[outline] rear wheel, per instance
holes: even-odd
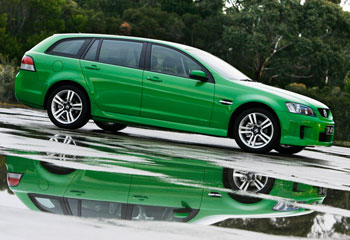
[[[52,91],[48,98],[47,105],[47,109],[48,115],[51,121],[57,126],[61,128],[72,129],[77,129],[83,126],[88,122],[90,115],[90,108],[88,99],[82,90],[75,86],[60,86]]]
[[[273,148],[279,140],[280,133],[280,129],[278,120],[276,116],[268,110],[261,108],[253,108],[245,111],[238,115],[235,122],[233,127],[234,137],[236,141],[240,148],[246,151],[256,153],[264,153],[268,152],[273,149]]]
[[[127,127],[127,125],[111,122],[108,122],[98,121],[94,120],[95,124],[103,130],[111,132],[116,132],[121,130]]]
[[[282,154],[291,154],[289,155],[297,153],[301,151],[305,148],[304,146],[300,146],[286,145],[280,145],[280,144],[274,147],[274,149],[278,152]]]

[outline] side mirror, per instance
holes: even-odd
[[[190,78],[198,80],[202,82],[206,82],[208,79],[208,78],[205,72],[198,70],[195,70],[191,71],[191,72],[189,76]]]
[[[174,209],[173,211],[175,219],[176,218],[187,218],[190,214],[192,211],[192,209],[188,208],[182,208],[178,209]]]

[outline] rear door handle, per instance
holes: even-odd
[[[95,65],[91,65],[89,66],[85,66],[86,69],[95,70],[100,70],[100,68]]]
[[[158,82],[162,82],[162,81],[159,77],[155,76],[153,77],[147,77],[146,79],[150,81]]]
[[[79,196],[85,194],[85,191],[76,190],[72,190],[69,192],[74,193]]]

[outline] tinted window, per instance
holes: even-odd
[[[139,66],[140,57],[143,44],[138,42],[127,41],[113,40],[103,40],[101,48],[99,57],[99,61],[105,63],[134,68],[138,68]]]
[[[107,202],[88,200],[82,200],[81,203],[81,215],[82,217],[103,218],[114,218],[121,219],[122,211],[122,204],[120,203],[111,202]]]
[[[201,61],[201,62],[206,64],[223,77],[227,79],[234,80],[245,80],[250,78],[248,77],[232,66],[223,60],[207,52],[197,49],[192,49],[194,50],[189,50],[191,53],[193,55]]]
[[[45,211],[58,214],[63,214],[62,206],[61,205],[60,200],[56,198],[42,197],[35,197],[35,205]]]
[[[175,50],[169,48],[156,45],[152,45],[151,62],[151,71],[180,76],[183,77],[189,77],[191,71],[196,70],[202,70],[201,66],[199,65],[190,58],[183,54]]]
[[[90,40],[84,39],[71,39],[69,40],[65,40],[60,42],[52,47],[49,51],[50,54],[60,55],[65,56],[76,57],[81,51],[83,46]]]
[[[99,40],[96,40],[91,46],[87,53],[86,54],[84,58],[84,59],[93,61],[96,60],[96,55],[99,43]]]
[[[77,216],[79,216],[79,200],[75,199],[68,199],[69,208],[70,208],[72,215]]]
[[[183,220],[179,218],[175,218],[174,215],[173,210],[176,208],[166,207],[151,206],[139,205],[134,205],[132,213],[132,220],[141,220],[146,221],[144,220],[151,221],[180,221]]]

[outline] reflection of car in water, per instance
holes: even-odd
[[[294,206],[291,202],[300,202],[308,204],[322,202],[325,196],[324,189],[303,184],[271,178],[249,172],[222,168],[203,161],[198,164],[189,164],[187,158],[182,161],[163,161],[155,158],[152,164],[134,163],[123,164],[124,173],[109,170],[101,171],[61,168],[56,164],[51,164],[19,157],[8,156],[6,162],[8,169],[8,183],[11,189],[28,208],[52,213],[97,218],[110,218],[134,220],[145,220],[191,222],[210,224],[229,218],[244,217],[262,218],[267,217],[279,217],[294,216],[308,213],[311,211]],[[269,199],[246,196],[245,192],[270,194]],[[238,192],[228,191],[228,188],[234,190],[242,190]],[[124,170],[129,168],[129,172]]]

